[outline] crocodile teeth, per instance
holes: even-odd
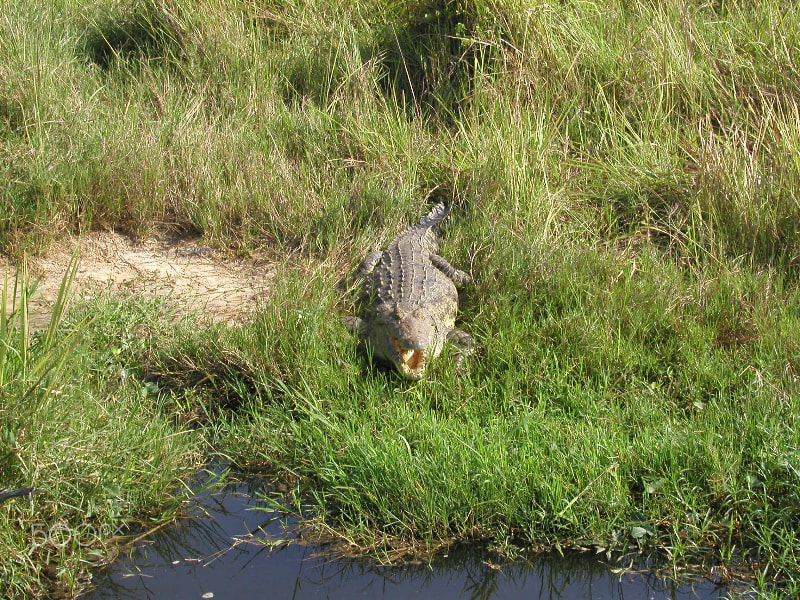
[[[425,358],[425,351],[421,349],[405,349],[392,337],[392,343],[399,356],[402,365],[405,371],[410,374],[414,374],[421,373],[424,369],[426,365]]]
[[[419,369],[422,366],[424,366],[424,354],[422,350],[411,350],[406,352],[406,356],[403,356],[403,361],[410,369],[415,370]]]

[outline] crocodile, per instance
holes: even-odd
[[[358,336],[362,343],[371,347],[374,358],[389,366],[393,366],[406,378],[416,380],[422,378],[431,360],[440,354],[446,341],[452,342],[458,347],[457,360],[460,364],[473,350],[476,342],[468,333],[454,327],[458,306],[458,289],[471,280],[469,274],[452,266],[438,254],[440,246],[439,225],[449,213],[449,206],[443,202],[436,205],[418,224],[411,226],[392,241],[385,250],[370,253],[361,264],[359,272],[364,281],[361,302],[361,317],[345,317],[345,324]]]

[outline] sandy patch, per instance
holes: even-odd
[[[118,233],[94,232],[76,240],[66,240],[46,255],[28,260],[31,277],[40,277],[39,291],[30,301],[31,327],[41,327],[46,323],[74,249],[78,246],[80,261],[73,288],[76,295],[86,297],[107,291],[117,295],[142,294],[151,297],[161,297],[178,308],[181,313],[196,311],[216,322],[244,322],[267,295],[275,272],[270,262],[260,258],[234,259],[202,244],[196,239],[162,238],[136,242]]]

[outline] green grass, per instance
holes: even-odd
[[[1,431],[0,480],[4,489],[34,485],[38,493],[28,502],[21,499],[8,501],[1,509],[0,552],[5,559],[0,570],[0,593],[5,597],[27,597],[46,588],[51,593],[61,590],[77,591],[85,580],[88,566],[100,564],[116,551],[117,541],[134,515],[143,520],[164,518],[176,509],[175,495],[178,478],[197,468],[203,458],[198,438],[180,426],[164,407],[165,397],[155,398],[138,377],[131,377],[130,327],[134,328],[140,351],[149,332],[145,319],[170,317],[152,305],[136,314],[133,306],[122,308],[102,299],[91,309],[67,314],[70,290],[77,262],[73,262],[67,272],[48,327],[31,334],[27,299],[36,291],[22,266],[17,277],[5,276],[3,314],[0,318]]]
[[[13,257],[47,249],[56,232],[116,228],[138,237],[165,230],[200,233],[211,243],[241,252],[265,251],[279,262],[274,294],[253,324],[240,328],[199,327],[171,319],[160,304],[99,300],[90,323],[61,319],[50,333],[29,339],[22,322],[4,324],[5,356],[30,366],[3,366],[1,427],[25,433],[4,437],[2,485],[33,485],[49,491],[37,517],[19,500],[1,506],[0,544],[20,560],[7,564],[8,596],[37,588],[41,560],[59,562],[65,581],[79,577],[80,548],[45,558],[27,547],[14,519],[116,523],[169,506],[178,479],[206,453],[223,452],[243,464],[270,463],[299,477],[301,491],[327,525],[391,558],[454,536],[529,544],[640,544],[668,549],[679,563],[721,560],[756,565],[755,587],[765,596],[797,593],[800,577],[797,377],[800,329],[800,117],[796,48],[800,39],[798,7],[782,3],[525,2],[517,0],[435,0],[414,2],[293,0],[272,3],[168,0],[27,2],[0,2],[0,247]],[[455,205],[442,252],[476,281],[462,295],[461,325],[478,339],[480,351],[460,376],[443,356],[425,381],[410,386],[359,356],[338,317],[351,311],[355,294],[340,284],[360,260],[422,214],[430,195],[450,198]],[[70,368],[57,370],[58,403],[46,393],[20,413],[27,389],[40,389],[29,368],[58,358]],[[188,431],[181,415],[206,415]]]

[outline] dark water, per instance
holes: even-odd
[[[262,489],[259,480],[245,480],[219,491],[197,494],[197,506],[191,511],[199,517],[181,520],[137,543],[130,556],[93,575],[94,589],[81,598],[86,600],[119,599],[276,599],[325,599],[466,598],[499,600],[509,598],[576,600],[706,600],[726,598],[726,589],[705,581],[682,586],[653,575],[610,572],[614,566],[586,554],[542,558],[493,568],[489,552],[480,550],[455,550],[432,565],[381,567],[347,559],[333,560],[321,553],[321,547],[297,542],[271,547],[256,540],[285,539],[287,522],[267,508],[257,495]]]

